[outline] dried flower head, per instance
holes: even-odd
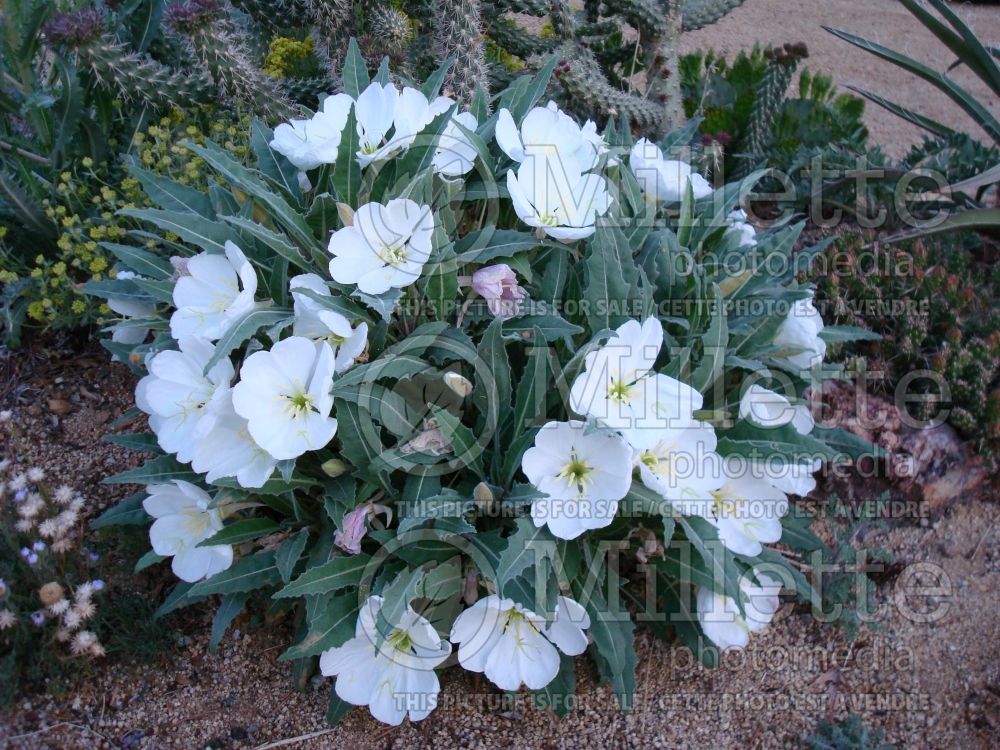
[[[69,610],[70,606],[69,600],[63,598],[58,601],[49,607],[51,613],[56,616],[62,615]]]
[[[166,15],[167,22],[175,28],[184,31],[197,29],[204,26],[218,16],[221,6],[217,0],[189,0],[185,2],[178,2],[167,8]]]
[[[70,630],[76,630],[81,626],[83,621],[78,612],[74,609],[71,609],[65,613],[63,617],[63,625]]]
[[[78,604],[73,608],[82,621],[90,620],[96,613],[96,608],[92,601],[88,600]]]
[[[90,631],[84,630],[80,630],[73,638],[71,646],[71,650],[74,655],[78,655],[90,651],[93,646],[98,643],[96,635]]]
[[[64,591],[61,585],[54,581],[45,584],[39,589],[38,594],[39,600],[47,607],[51,607],[64,598]]]
[[[103,15],[98,8],[83,8],[77,11],[66,13],[57,13],[43,26],[43,33],[48,40],[55,44],[60,44],[73,48],[81,47],[95,40],[101,33],[103,25]]]
[[[31,467],[27,472],[27,476],[30,481],[34,483],[41,482],[45,477],[45,473],[43,469],[39,467]]]
[[[62,485],[56,489],[54,493],[54,500],[61,505],[67,505],[72,502],[75,496],[73,489],[66,485]]]
[[[5,630],[17,625],[17,617],[11,610],[4,608],[6,609],[0,610],[0,630]]]

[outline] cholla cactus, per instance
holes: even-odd
[[[190,55],[208,70],[225,99],[248,102],[264,119],[275,120],[291,117],[295,110],[279,84],[252,64],[246,50],[230,26],[222,17],[222,6],[215,0],[190,0],[170,6],[167,12],[168,23],[185,38]]]
[[[145,55],[129,50],[127,46],[103,31],[103,17],[97,9],[83,9],[70,13],[57,13],[44,27],[43,33],[50,43],[75,53],[82,69],[87,70],[101,86],[127,101],[141,100],[157,108],[172,107],[180,108],[210,101],[214,90],[211,79],[203,74],[175,71]]]
[[[445,90],[452,92],[457,100],[470,102],[478,87],[488,89],[487,72],[485,57],[485,46],[482,35],[482,17],[478,0],[446,0],[440,3],[436,35],[439,60],[454,58],[445,83]]]
[[[486,32],[492,41],[507,52],[526,60],[553,47],[551,40],[561,41],[560,53],[570,67],[560,75],[565,105],[592,116],[611,116],[616,113],[628,114],[636,126],[649,133],[669,131],[682,123],[683,115],[679,68],[679,38],[682,31],[700,28],[713,23],[741,4],[741,0],[586,0],[583,13],[577,13],[567,0],[501,0],[486,7]],[[514,25],[503,15],[508,12],[550,17],[552,35],[538,37]],[[647,72],[647,90],[640,94],[627,90],[623,82],[644,67]],[[624,37],[621,30],[627,24],[638,32],[639,40]],[[582,103],[588,111],[580,111]]]

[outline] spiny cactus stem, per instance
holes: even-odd
[[[653,28],[640,29],[640,43],[644,52],[647,74],[648,98],[661,108],[661,115],[656,126],[657,134],[661,136],[683,124],[684,114],[680,83],[679,62],[679,41],[682,28],[682,18],[679,0],[661,0],[661,5],[665,14],[662,33]]]

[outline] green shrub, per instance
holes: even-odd
[[[202,160],[179,144],[186,139],[200,144],[211,138],[242,160],[249,151],[249,119],[236,116],[224,118],[197,111],[185,114],[177,110],[134,135],[128,152],[115,163],[98,165],[86,156],[59,174],[52,198],[44,198],[41,205],[46,222],[50,222],[55,240],[50,246],[39,247],[30,237],[16,231],[0,235],[0,279],[5,289],[0,297],[8,340],[18,340],[21,324],[55,329],[79,327],[99,323],[110,308],[81,290],[84,283],[113,278],[115,257],[106,243],[122,243],[140,226],[132,219],[115,213],[121,209],[146,207],[151,204],[138,179],[127,171],[129,164],[201,189],[208,188]]]

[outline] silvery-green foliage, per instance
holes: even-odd
[[[481,89],[469,106],[476,128],[453,128],[454,104],[428,119],[401,151],[373,142],[357,99],[372,81],[356,44],[342,66],[348,103],[335,153],[300,175],[287,159],[268,146],[275,134],[259,121],[254,126],[255,168],[243,167],[217,146],[191,147],[217,175],[207,194],[134,169],[159,208],[129,212],[147,223],[157,247],[115,245],[113,249],[130,276],[93,286],[92,293],[154,305],[155,314],[111,327],[149,329],[141,344],[105,343],[111,352],[142,375],[151,359],[176,350],[172,312],[191,257],[226,256],[241,279],[210,315],[225,328],[202,368],[213,383],[249,380],[252,367],[302,335],[304,301],[366,330],[367,348],[331,377],[335,437],[322,447],[263,466],[270,476],[259,488],[231,477],[209,481],[147,434],[133,437],[152,454],[146,464],[106,481],[158,486],[177,480],[205,505],[155,510],[190,515],[222,527],[200,538],[198,548],[235,549],[232,565],[206,579],[178,585],[160,609],[164,613],[218,594],[223,600],[213,631],[216,640],[251,596],[302,609],[301,627],[283,657],[310,671],[317,657],[352,641],[359,612],[370,594],[382,596],[374,625],[379,642],[400,643],[413,608],[445,639],[465,606],[492,594],[551,623],[569,596],[586,612],[592,657],[625,708],[635,687],[634,625],[625,604],[643,602],[644,590],[628,584],[641,560],[656,583],[654,630],[679,634],[708,664],[717,659],[693,613],[696,589],[726,597],[743,613],[747,580],[767,585],[762,568],[808,602],[813,588],[784,553],[764,546],[759,555],[738,555],[720,543],[714,524],[679,511],[637,479],[605,526],[570,539],[556,536],[529,513],[544,495],[527,480],[523,459],[549,421],[581,419],[569,409],[570,388],[622,324],[641,320],[664,337],[654,365],[663,378],[692,387],[705,402],[693,418],[715,430],[721,456],[767,456],[779,463],[797,463],[803,454],[830,461],[863,455],[874,448],[836,429],[765,429],[741,416],[741,398],[751,377],[796,401],[833,370],[792,368],[783,323],[812,293],[798,285],[792,259],[805,224],[782,223],[743,243],[731,217],[759,175],[696,200],[689,181],[679,202],[662,206],[649,198],[628,165],[634,145],[627,123],[609,123],[583,170],[611,191],[611,208],[590,220],[594,229],[581,240],[557,240],[560,218],[541,210],[537,230],[525,223],[525,206],[511,204],[507,171],[524,172],[510,157],[512,127],[531,140],[525,117],[554,117],[538,109],[556,62],[551,59],[536,77],[520,77],[500,95],[490,116]],[[353,227],[369,204],[406,200],[432,209],[429,254],[415,281],[374,293],[331,278],[333,238]],[[781,541],[797,555],[823,548],[801,513],[783,517]],[[439,158],[447,135],[471,148],[472,169],[458,176],[442,174]],[[142,494],[107,512],[98,523],[148,524]],[[537,692],[542,700],[572,689],[573,660],[562,657],[556,678]],[[506,316],[485,304],[488,284],[510,283],[503,293],[521,307]],[[608,438],[609,430],[593,418],[577,431],[580,440]],[[684,131],[659,143],[668,156],[679,151],[691,135]],[[421,93],[433,101],[446,74],[442,68],[429,79]],[[320,291],[288,286],[290,277],[317,276]],[[844,341],[862,332],[828,327],[821,336]],[[330,394],[301,393],[292,399],[299,409]],[[822,249],[823,244],[797,250],[800,264]],[[331,691],[332,720],[347,706]],[[336,120],[337,100],[325,104],[328,121]],[[381,66],[374,82],[388,84],[388,67]],[[504,265],[485,279],[476,272]],[[143,566],[163,559],[151,552]]]

